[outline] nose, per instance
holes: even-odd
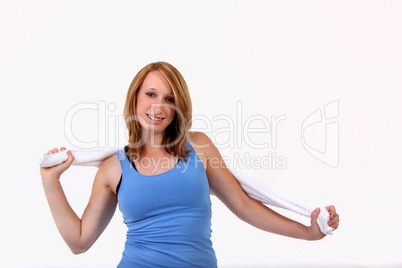
[[[151,113],[153,113],[155,115],[161,114],[162,113],[163,105],[161,101],[158,100],[156,101],[155,102],[151,104]]]

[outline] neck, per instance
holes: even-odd
[[[145,135],[147,138],[142,148],[142,152],[146,154],[152,153],[151,154],[158,152],[162,150],[165,151],[164,145],[163,147],[162,144],[164,136],[164,133],[155,133],[149,132],[151,133],[146,133]]]

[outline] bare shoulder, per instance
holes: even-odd
[[[111,188],[114,192],[119,182],[122,172],[120,162],[117,155],[113,155],[107,159],[101,164],[97,173],[96,178],[97,179],[101,180],[104,185]]]
[[[209,137],[205,134],[201,132],[190,132],[190,141],[195,151],[200,159],[203,163],[205,169],[207,170],[211,165],[212,164],[217,161],[220,163],[222,160],[221,156],[218,150]]]
[[[192,146],[196,152],[201,152],[206,153],[213,147],[215,147],[211,140],[210,139],[205,133],[199,132],[190,132],[190,141]]]

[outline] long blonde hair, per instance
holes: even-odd
[[[138,122],[136,112],[138,91],[149,72],[156,70],[160,72],[167,80],[173,92],[175,101],[175,108],[176,112],[173,120],[166,130],[162,145],[168,153],[176,156],[185,162],[185,158],[190,152],[187,147],[188,142],[189,130],[191,126],[192,110],[192,106],[190,96],[187,85],[183,77],[177,69],[169,63],[160,61],[148,64],[138,72],[132,81],[128,90],[123,114],[128,131],[129,141],[129,148],[126,154],[132,158],[136,159],[140,153],[144,143],[141,126]]]

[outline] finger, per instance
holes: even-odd
[[[317,208],[311,213],[311,223],[313,224],[317,224],[317,219],[320,212],[320,210],[321,209]]]
[[[335,228],[333,229],[337,229],[339,226],[339,216],[337,213],[332,221],[331,219],[328,223],[329,226]]]
[[[335,211],[335,207],[333,205],[330,205],[325,207],[329,212],[331,212]]]
[[[333,219],[335,217],[336,213],[335,207],[332,205],[331,206],[327,206],[326,208],[328,211],[330,215],[330,219]]]
[[[61,147],[60,150],[61,151],[65,151],[67,149],[65,147]]]
[[[74,156],[72,155],[71,151],[68,151],[67,153],[68,157],[67,161],[66,161],[69,166],[71,165],[74,160]]]
[[[337,213],[336,216],[334,220],[335,221],[334,225],[336,229],[337,228],[339,227],[340,218],[339,220],[339,216]]]
[[[52,152],[54,153],[58,153],[60,151],[56,148],[53,148]]]

